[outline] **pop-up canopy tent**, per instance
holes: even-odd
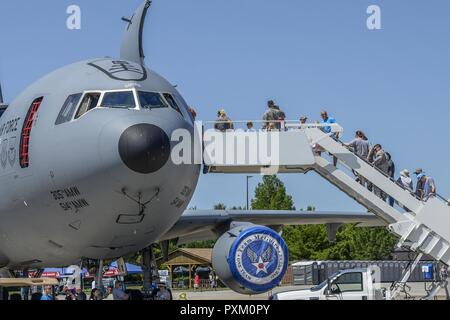
[[[210,273],[211,275],[212,268],[210,267],[203,267],[203,266],[195,269],[195,273],[197,273],[201,279],[209,279]]]
[[[143,272],[142,268],[139,266],[133,264],[127,263],[126,262],[126,267],[128,275],[138,274],[142,274]],[[121,274],[119,273],[118,269],[118,266],[117,261],[113,261],[115,262],[112,262],[109,269],[104,275],[106,277],[113,277]]]
[[[179,276],[185,276],[189,275],[189,269],[183,266],[178,266],[173,269],[173,274]]]

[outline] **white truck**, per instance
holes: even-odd
[[[322,283],[308,290],[299,290],[276,293],[269,298],[272,300],[387,300],[391,298],[388,290],[381,288],[380,275],[380,269],[377,267],[368,267],[370,268],[345,270],[335,273]]]

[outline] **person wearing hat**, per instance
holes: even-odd
[[[166,301],[172,300],[172,298],[171,294],[167,288],[165,283],[159,283],[158,285],[158,289],[156,295],[155,300]]]
[[[432,197],[436,195],[436,186],[433,178],[429,177],[427,177],[424,173],[420,173],[417,178],[419,182],[423,185],[423,190],[421,190],[420,195],[420,199],[426,201],[431,197]]]
[[[398,180],[397,179],[397,183],[405,189],[412,193],[414,192],[413,187],[413,183],[408,170],[406,169],[404,169],[404,170],[400,172],[400,176]]]
[[[223,122],[223,117],[224,111],[225,110],[221,109],[217,112],[217,118],[214,126],[215,130],[220,131],[226,131],[225,126],[225,124]]]
[[[302,116],[300,119],[300,129],[306,129],[307,127],[306,123],[307,123],[308,118],[306,116]]]
[[[413,184],[412,180],[410,176],[410,172],[406,169],[405,169],[400,172],[400,176],[398,180],[397,179],[397,184],[404,188],[404,189],[408,191],[412,194],[414,194]],[[406,212],[411,212],[411,210],[404,206],[403,207]]]
[[[215,123],[214,128],[219,131],[224,132],[228,131],[229,130],[233,130],[234,128],[234,126],[231,120],[227,115],[224,109],[222,109],[218,111],[218,117]]]
[[[374,154],[373,163],[374,167],[375,167],[382,172],[387,175],[389,167],[388,166],[388,159],[385,152],[380,144],[378,144],[374,146],[373,150]],[[387,197],[387,194],[381,190],[381,189],[374,185],[373,188],[374,193],[383,200],[385,201]]]

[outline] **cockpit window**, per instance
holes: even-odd
[[[171,107],[177,111],[183,116],[183,115],[178,105],[175,100],[170,94],[166,93],[163,94],[164,97],[170,105]]]
[[[82,95],[82,93],[77,93],[79,94],[74,94],[69,96],[66,100],[56,120],[55,125],[58,125],[72,120],[73,115]]]
[[[167,108],[168,107],[166,103],[164,101],[159,93],[156,93],[139,91],[138,94],[141,107],[143,109]]]
[[[76,115],[75,119],[77,119],[83,115],[96,107],[100,98],[101,94],[99,93],[86,93],[84,97]]]
[[[178,104],[184,111],[187,116],[185,116],[186,119],[190,119],[193,124],[195,121],[195,119],[193,115],[189,109],[190,109],[182,96],[178,94],[174,94],[173,97]]]
[[[136,103],[134,97],[133,91],[126,91],[122,92],[113,92],[105,93],[101,104],[101,107],[110,108],[119,108],[132,109],[136,108]]]

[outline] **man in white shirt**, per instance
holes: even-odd
[[[106,298],[103,300],[114,300],[113,292],[113,288],[112,287],[108,287],[107,289],[107,293],[108,293]]]
[[[308,118],[306,116],[302,116],[300,119],[300,129],[306,129],[307,127],[307,122]]]
[[[399,184],[400,185],[407,190],[412,193],[414,192],[413,187],[413,183],[411,177],[410,179],[410,174],[408,170],[406,169],[400,173],[400,177],[397,181]]]
[[[252,122],[248,122],[247,124],[247,128],[246,132],[256,132],[254,128],[254,124]]]

